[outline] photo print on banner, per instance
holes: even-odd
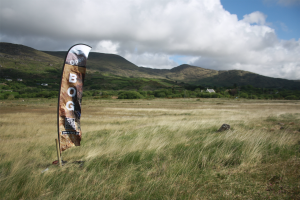
[[[58,135],[60,146],[60,152],[65,150],[73,146],[80,146],[80,143],[82,134],[80,125],[81,111],[81,107],[83,88],[84,81],[86,70],[86,63],[91,47],[87,45],[83,44],[77,44],[70,48],[67,54],[64,65],[62,75],[60,91],[59,95],[58,108]]]

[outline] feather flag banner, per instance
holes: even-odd
[[[58,132],[58,137],[60,148],[60,152],[65,150],[73,146],[80,146],[80,143],[82,134],[80,125],[82,96],[83,92],[83,87],[86,70],[86,63],[91,47],[87,45],[83,44],[78,44],[71,47],[67,53],[63,68],[62,75],[59,97],[58,102],[58,112],[57,120]]]

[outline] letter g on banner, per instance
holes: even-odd
[[[66,105],[66,108],[70,111],[74,111],[74,103],[72,101],[68,101]]]

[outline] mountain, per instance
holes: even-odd
[[[136,77],[159,78],[161,78],[161,72],[165,73],[169,70],[150,69],[150,68],[139,67],[122,57],[118,55],[112,54],[98,53],[94,52],[90,52],[89,55],[87,62],[88,70],[91,73],[99,72],[104,73],[108,73],[121,76],[128,77],[132,77],[132,76]],[[56,57],[58,57],[64,59],[66,54],[66,52],[61,52],[45,51],[43,52]]]
[[[137,66],[119,55],[91,52],[87,61],[87,79],[91,79],[96,80],[89,84],[102,84],[104,78],[108,84],[116,79],[127,78],[138,78],[146,78],[143,83],[145,86],[152,79],[152,81],[160,82],[166,85],[179,84],[183,82],[189,84],[207,86],[233,86],[234,84],[241,85],[251,85],[255,87],[266,88],[277,88],[300,89],[300,82],[290,80],[268,77],[246,71],[240,70],[217,71],[189,65],[185,64],[179,66],[172,69],[154,69]],[[1,78],[7,77],[16,78],[37,78],[49,82],[53,81],[56,82],[59,80],[66,52],[62,51],[39,51],[29,47],[22,45],[0,42],[0,72]]]

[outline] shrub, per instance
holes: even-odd
[[[248,94],[246,93],[241,93],[240,96],[242,98],[248,98]]]
[[[13,94],[9,94],[7,98],[9,100],[10,100],[14,99],[14,95]]]
[[[211,94],[206,92],[202,93],[198,93],[197,96],[198,97],[207,98],[211,98]]]
[[[221,98],[223,96],[220,94],[216,93],[212,93],[211,96],[211,98]]]
[[[147,91],[139,91],[139,93],[145,97],[147,96]]]
[[[172,98],[182,98],[182,94],[174,94],[173,93]]]
[[[252,95],[248,97],[252,99],[256,99],[259,98],[255,95]]]
[[[83,93],[83,97],[85,97],[92,96],[92,92],[90,91],[84,91]]]
[[[150,95],[146,98],[149,99],[154,99],[156,97],[154,95]]]
[[[166,97],[166,94],[163,92],[157,92],[159,93],[155,93],[155,97],[164,98]]]
[[[120,92],[118,98],[119,99],[140,99],[145,97],[143,96],[139,93],[135,91],[123,91],[125,92]]]
[[[297,100],[298,98],[294,95],[288,95],[290,96],[286,96],[285,99],[290,100]]]
[[[95,92],[94,90],[92,96],[100,96],[100,91],[95,90]]]
[[[29,96],[26,94],[22,94],[21,93],[20,98],[27,98]]]

